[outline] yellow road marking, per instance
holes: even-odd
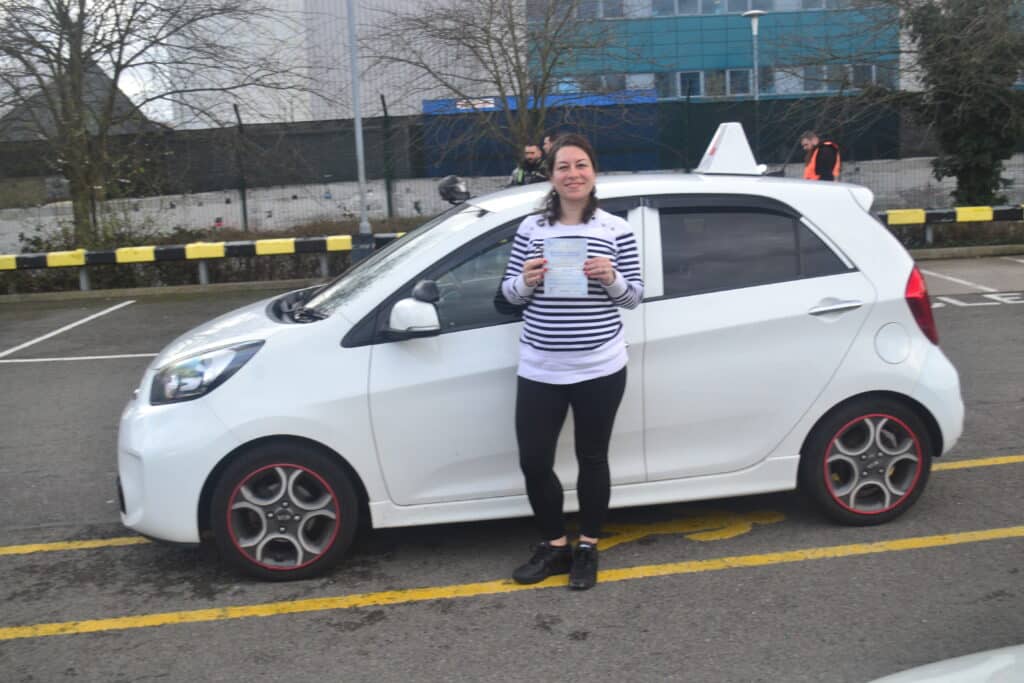
[[[601,539],[601,549],[606,550],[617,545],[635,541],[648,536],[660,534],[682,534],[689,539],[702,542],[729,539],[748,533],[752,530],[755,523],[763,524],[778,523],[785,519],[783,514],[771,511],[758,511],[749,513],[714,512],[705,515],[648,524],[606,524],[605,529],[609,536]]]
[[[706,515],[650,524],[636,525],[610,524],[605,528],[614,535],[601,542],[604,549],[656,534],[684,534],[687,538],[697,541],[725,540],[749,532],[754,524],[767,524],[781,522],[784,517],[779,513],[768,511],[759,511],[745,514],[721,512],[713,512]],[[82,550],[143,544],[151,542],[142,537],[130,536],[103,539],[8,546],[0,546],[0,556],[71,550]],[[941,471],[1024,463],[1024,454],[932,464],[934,471]]]
[[[0,628],[0,642],[10,640],[218,621],[412,603],[510,593],[565,585],[566,577],[551,577],[537,584],[522,586],[507,580],[420,588],[331,597],[113,618],[50,623]],[[798,550],[602,570],[598,580],[606,583],[674,575],[757,567],[959,545],[1001,539],[1024,538],[1024,525],[997,529],[907,538],[876,542],[813,548]]]
[[[932,469],[934,471],[943,471],[981,467],[1011,464],[1024,463],[1024,455],[1011,455],[1007,456],[968,460],[934,463]]]
[[[119,537],[100,539],[33,544],[9,546],[0,546],[0,556],[9,555],[15,555],[70,550],[78,550],[135,545],[149,543],[146,538],[139,536],[131,536],[129,537]]]

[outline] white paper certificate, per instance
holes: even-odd
[[[544,257],[547,261],[547,271],[544,276],[544,291],[547,296],[583,298],[587,295],[588,287],[587,278],[583,271],[583,265],[587,257],[587,240],[583,238],[563,238],[548,238],[544,240]]]

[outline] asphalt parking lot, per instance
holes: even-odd
[[[209,548],[179,548],[150,543],[119,526],[114,482],[117,417],[152,356],[176,335],[221,313],[274,292],[210,290],[160,296],[0,302],[0,617],[0,681],[326,681],[550,681],[865,681],[929,661],[1024,642],[1024,402],[1024,256],[922,263],[933,299],[942,347],[959,369],[968,412],[964,435],[953,451],[938,462],[922,498],[909,513],[884,527],[846,528],[829,524],[795,493],[613,511],[602,555],[601,585],[585,594],[566,592],[563,577],[530,587],[513,586],[506,578],[535,537],[529,519],[372,531],[337,569],[320,579],[288,584],[261,584],[228,571]]]

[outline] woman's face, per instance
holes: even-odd
[[[573,146],[566,146],[558,150],[554,161],[551,180],[554,188],[562,200],[577,201],[586,201],[594,187],[596,175],[589,156],[583,149]]]

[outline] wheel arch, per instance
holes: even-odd
[[[273,435],[254,439],[237,447],[221,459],[207,477],[202,489],[197,510],[197,524],[201,537],[211,530],[212,499],[214,491],[223,473],[232,462],[243,456],[245,452],[255,446],[270,443],[304,443],[334,457],[351,480],[359,498],[359,510],[366,525],[370,523],[368,496],[365,486],[357,472],[345,458],[334,450],[319,442],[308,438],[294,435]]]
[[[875,398],[882,398],[899,402],[911,410],[921,419],[924,424],[935,450],[933,457],[942,456],[944,445],[942,433],[937,421],[928,409],[922,404],[913,398],[901,393],[888,391],[871,391],[851,396],[838,403],[819,417],[805,437],[800,450],[801,459],[807,449],[808,443],[816,431],[819,425],[833,414],[853,402]]]

